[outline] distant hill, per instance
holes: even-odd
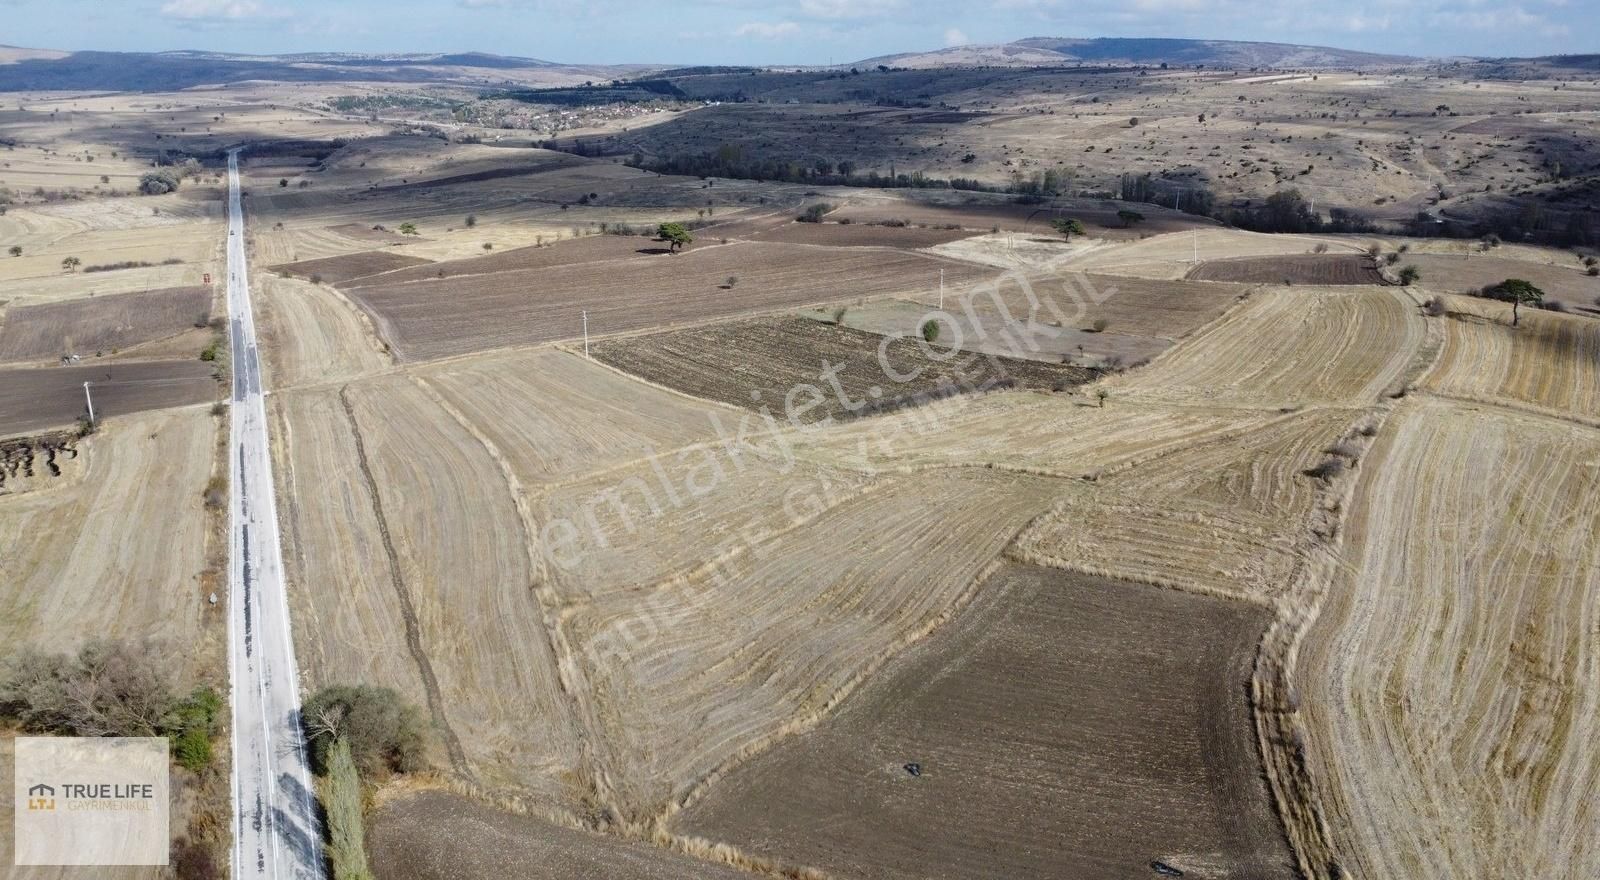
[[[63,90],[163,91],[255,80],[294,82],[362,81],[522,85],[556,85],[591,77],[602,78],[633,70],[628,68],[567,66],[541,60],[472,52],[449,54],[390,54],[312,53],[277,56],[188,51],[150,53],[84,52],[55,52],[0,47],[0,91]]]
[[[1036,66],[1082,63],[1105,64],[1168,64],[1231,68],[1331,68],[1387,66],[1419,63],[1420,59],[1327,47],[1262,42],[1153,38],[1063,38],[1035,37],[997,45],[958,46],[935,51],[884,56],[863,61],[857,65],[926,68],[948,66]]]

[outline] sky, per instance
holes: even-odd
[[[1178,37],[1278,41],[1414,55],[1532,55],[1600,52],[1600,0],[1271,0],[978,0],[705,0],[682,2],[515,0],[0,0],[0,44],[38,48],[146,51],[189,49],[258,53],[325,51],[380,52],[483,51],[570,63],[825,64],[968,43],[999,43],[1030,36]]]

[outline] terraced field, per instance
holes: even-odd
[[[1600,437],[1589,427],[1428,400],[1404,407],[1391,419],[1362,474],[1329,600],[1307,638],[1298,666],[1309,756],[1347,876],[1583,877],[1600,871],[1591,796],[1600,781],[1600,761],[1588,734],[1600,720],[1594,691],[1600,643],[1594,624],[1600,593],[1600,504]]]
[[[1519,327],[1511,327],[1511,307],[1504,303],[1453,296],[1449,301],[1450,314],[1444,320],[1445,338],[1438,362],[1423,382],[1423,387],[1441,394],[1528,407],[1600,424],[1600,321],[1523,308]]]

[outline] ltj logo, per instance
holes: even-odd
[[[38,784],[28,788],[28,811],[55,811],[55,789],[51,786],[44,784]]]

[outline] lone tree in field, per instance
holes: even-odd
[[[1408,265],[1401,268],[1398,273],[1398,277],[1399,283],[1403,286],[1409,286],[1421,278],[1420,270],[1416,266]]]
[[[674,222],[662,223],[658,226],[657,235],[658,239],[665,241],[669,244],[669,252],[674,252],[693,242],[693,236],[683,224]]]
[[[70,256],[62,259],[62,267],[70,272],[75,272],[78,266],[81,265],[81,259],[74,256]]]
[[[418,235],[418,230],[414,223],[408,222],[404,222],[398,227],[398,231],[404,235]]]
[[[23,253],[23,248],[19,245],[14,245],[9,248],[8,253],[13,257],[20,257]]]
[[[1065,238],[1069,240],[1075,235],[1085,235],[1085,228],[1080,220],[1069,218],[1058,218],[1052,221],[1052,227]]]
[[[1509,279],[1490,288],[1486,292],[1493,298],[1509,302],[1513,305],[1513,326],[1518,326],[1520,317],[1519,310],[1521,304],[1541,304],[1544,299],[1544,291],[1526,280],[1518,279]]]
[[[1117,216],[1119,220],[1125,228],[1130,228],[1145,219],[1144,215],[1137,211],[1126,209],[1122,209],[1117,212]]]

